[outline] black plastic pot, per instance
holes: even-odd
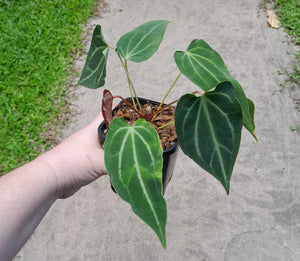
[[[172,177],[175,164],[177,155],[178,147],[177,141],[175,141],[174,145],[168,149],[164,150],[163,151],[163,165],[162,176],[163,190],[163,194],[165,193],[167,186],[169,183]],[[98,130],[98,134],[99,140],[101,145],[103,145],[106,136],[105,131],[106,133],[106,126],[104,121],[99,125]],[[155,101],[149,100],[142,98],[138,98],[141,105],[143,105],[149,102],[154,105],[159,105],[160,103]],[[119,105],[118,106],[114,107],[113,114],[119,109],[120,104],[124,103],[122,100]],[[116,192],[113,187],[111,184],[112,191]],[[132,98],[126,98],[129,102]]]

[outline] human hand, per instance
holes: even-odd
[[[101,176],[107,174],[104,162],[104,152],[98,140],[98,131],[97,133],[98,126],[103,120],[102,114],[100,112],[93,121],[85,127],[73,134],[63,142],[50,151],[39,157],[38,160],[42,161],[51,167],[55,174],[57,181],[57,188],[58,198],[66,198],[72,195],[82,187],[92,182]]]

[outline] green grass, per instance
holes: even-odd
[[[14,0],[1,0],[0,5],[0,175],[5,173],[33,159],[55,143],[55,135],[62,122],[58,119],[67,107],[65,97],[67,90],[67,83],[70,78],[73,58],[79,51],[83,44],[80,36],[87,18],[91,15],[95,5],[100,0]]]
[[[277,11],[278,17],[280,21],[284,26],[287,30],[288,34],[292,36],[295,40],[295,44],[300,44],[300,4],[299,0],[275,0],[274,3],[275,3],[275,7]]]
[[[300,0],[273,0],[274,9],[276,10],[278,17],[281,23],[285,28],[287,32],[292,38],[295,44],[300,44]],[[292,72],[287,73],[289,77],[289,82],[294,85],[298,85],[299,87],[300,81],[300,50],[295,56],[294,67]]]
[[[274,0],[274,7],[277,13],[278,17],[281,23],[285,28],[287,32],[292,38],[295,44],[300,44],[300,4],[299,0]],[[281,85],[286,88],[287,83],[296,86],[298,89],[300,86],[300,49],[299,52],[295,54],[293,70],[292,72],[284,72],[290,79]],[[294,108],[298,111],[300,111],[299,106],[300,97],[294,97],[293,99],[295,103],[295,107]],[[300,131],[300,125],[295,127],[290,127],[292,131]]]

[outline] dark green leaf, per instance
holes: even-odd
[[[241,135],[242,119],[241,107],[233,95],[233,85],[229,82],[223,82],[216,87],[214,91],[208,92],[199,97],[189,94],[182,96],[179,101],[175,113],[175,122],[179,143],[184,153],[186,154],[204,169],[218,179],[224,187],[227,193],[229,192],[230,179],[239,148]]]
[[[235,97],[239,102],[241,106],[243,115],[243,124],[245,127],[254,137],[256,139],[255,135],[254,134],[255,129],[254,120],[254,108],[253,106],[253,110],[251,113],[248,100],[241,86],[236,80],[232,78],[231,84],[232,82],[234,89],[234,95]]]
[[[95,89],[100,87],[105,84],[106,70],[106,64],[108,52],[109,47],[105,41],[101,31],[101,26],[97,25],[94,30],[91,45],[88,54],[86,62],[78,84],[84,86],[88,88]]]
[[[234,94],[236,98],[239,102],[241,106],[243,114],[243,123],[248,130],[253,134],[255,127],[251,120],[251,116],[246,96],[242,88],[238,82],[231,76],[225,64],[220,55],[207,44],[204,40],[199,40],[197,39],[192,41],[188,48],[186,52],[178,51],[174,54],[175,61],[180,71],[188,78],[194,83],[202,89],[207,92],[212,90],[220,83],[224,81],[229,81],[233,84],[234,90]]]
[[[108,174],[115,189],[121,198],[131,204],[132,210],[153,229],[159,238],[164,248],[166,247],[166,238],[165,231],[167,215],[166,204],[162,194],[162,166],[163,162],[161,145],[157,133],[150,123],[142,119],[137,120],[133,126],[129,126],[123,119],[119,118],[112,121],[104,145],[105,163]]]
[[[231,77],[220,55],[214,50],[203,40],[199,40],[195,39],[197,40],[192,41],[188,48],[186,52],[176,51],[174,55],[175,61],[178,67],[182,73],[194,83],[198,86],[205,91],[209,91],[213,89],[221,82],[228,80],[229,76],[231,80]]]
[[[254,118],[255,106],[252,100],[251,100],[247,98],[248,103],[249,107],[249,111],[251,116],[251,120],[252,124],[254,127],[255,128]],[[250,131],[255,139],[257,140],[257,138],[254,132],[253,131],[252,133],[250,129],[247,129]],[[245,126],[246,128],[248,127],[246,126]]]
[[[122,36],[119,40],[117,44],[117,51],[124,59],[133,61],[134,62],[139,62],[144,61],[148,59],[155,53],[159,46],[163,38],[168,22],[163,20],[154,20],[156,21],[151,21],[141,25],[133,30]]]

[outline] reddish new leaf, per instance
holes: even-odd
[[[106,89],[103,91],[102,106],[102,112],[105,122],[107,130],[109,129],[109,125],[112,120],[112,107],[113,97],[110,91]]]

